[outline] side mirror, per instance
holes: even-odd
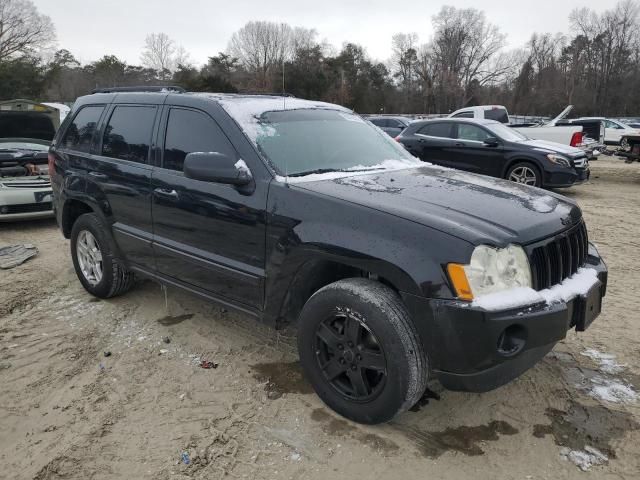
[[[487,146],[491,147],[495,147],[499,145],[500,143],[499,139],[496,137],[489,137],[485,139],[483,143]]]
[[[243,161],[234,159],[222,153],[216,152],[194,152],[186,155],[184,162],[183,170],[186,177],[197,180],[240,186],[248,185],[252,180],[251,172]]]

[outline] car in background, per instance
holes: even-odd
[[[397,116],[398,117],[386,116],[369,116],[371,117],[366,117],[366,119],[383,130],[387,134],[394,138],[398,135],[410,124],[411,120],[405,117]]]
[[[0,102],[0,221],[7,221],[49,217],[53,217],[52,202],[52,192],[48,170],[48,148],[60,123],[60,115],[58,110],[30,100],[17,99]]]
[[[520,131],[528,137],[543,140],[551,141],[575,147],[577,147],[581,144],[583,139],[581,126],[564,126],[560,127],[531,124],[524,124],[522,125],[512,125],[509,127]],[[512,124],[507,110],[504,106],[496,105],[481,105],[460,109],[448,115],[448,118],[458,118],[481,119],[494,120],[505,125]]]
[[[556,143],[531,139],[522,133],[494,120],[482,120],[467,118],[449,118],[413,122],[397,139],[410,153],[424,161],[440,165],[499,178],[504,178],[519,183],[546,188],[567,187],[588,181],[590,173],[586,154],[580,149]]]
[[[640,129],[634,127],[617,120],[606,118],[608,119],[604,119],[604,126],[605,130],[604,137],[604,143],[610,145],[621,145],[623,137],[634,136],[640,135]],[[577,120],[588,120],[594,117],[582,117]]]

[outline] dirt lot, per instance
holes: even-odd
[[[384,426],[365,427],[340,419],[324,406],[301,377],[296,364],[295,332],[276,333],[247,319],[172,289],[165,291],[153,282],[141,282],[127,296],[103,302],[91,297],[81,287],[72,268],[68,244],[51,221],[0,226],[0,243],[33,242],[40,254],[20,267],[0,272],[0,479],[116,478],[193,479],[228,478],[320,479],[366,473],[371,478],[620,479],[640,478],[640,350],[640,253],[640,165],[607,158],[593,162],[591,183],[565,191],[582,205],[591,236],[610,266],[610,283],[603,314],[585,334],[570,333],[540,364],[506,387],[483,395],[447,392]],[[203,358],[219,365],[214,369],[201,369],[198,362]]]

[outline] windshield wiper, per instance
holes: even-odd
[[[385,168],[382,167],[369,167],[371,168],[351,169],[323,168],[294,173],[287,175],[293,177],[298,177],[310,175],[315,174],[320,174],[338,172],[343,172],[347,173],[354,172],[362,172],[380,170]]]

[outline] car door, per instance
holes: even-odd
[[[605,142],[613,144],[619,144],[625,132],[624,128],[616,123],[609,120],[605,120]]]
[[[192,108],[167,106],[163,115],[161,136],[161,164],[153,173],[153,219],[154,247],[158,272],[165,277],[220,299],[257,308],[262,306],[263,296],[266,229],[264,219],[266,203],[266,188],[258,188],[251,195],[233,186],[195,180],[184,176],[183,167],[186,154],[194,152],[218,152],[239,159],[238,153],[220,127],[208,113]]]
[[[454,142],[452,138],[452,131],[453,123],[449,122],[435,122],[428,123],[418,129],[414,135],[415,138],[409,150],[412,153],[424,161],[445,166],[450,166],[452,159],[452,151]]]
[[[152,247],[151,196],[151,176],[152,166],[150,162],[151,139],[159,107],[155,105],[145,104],[118,104],[110,106],[106,113],[95,154],[86,157],[87,179],[87,193],[89,197],[96,199],[112,224],[112,230],[115,241],[130,263],[152,270],[155,265]]]
[[[500,177],[502,173],[504,164],[504,158],[503,147],[501,144],[495,145],[487,145],[484,140],[495,137],[492,133],[478,125],[460,122],[456,124],[454,145],[452,155],[451,167],[471,172]]]

